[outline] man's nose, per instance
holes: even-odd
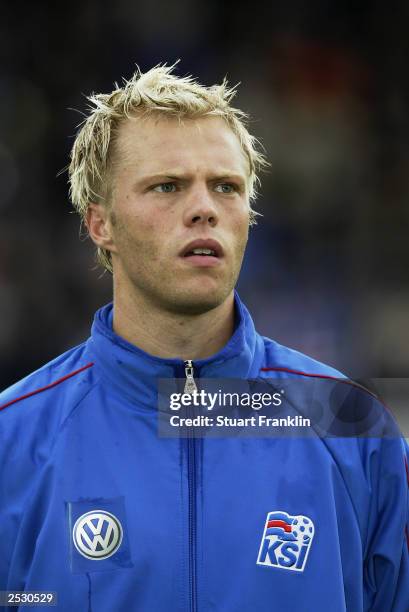
[[[203,187],[192,190],[188,197],[184,211],[184,223],[188,226],[198,225],[200,224],[214,226],[218,224],[218,214],[216,205],[208,188],[203,186]]]

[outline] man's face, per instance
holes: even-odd
[[[150,116],[143,119],[129,119],[120,126],[117,143],[115,167],[113,171],[113,197],[110,220],[113,243],[111,248],[114,276],[151,304],[168,311],[190,314],[205,312],[223,303],[231,293],[237,281],[248,236],[249,218],[248,189],[248,164],[237,137],[221,118],[209,117],[181,122],[173,118]]]

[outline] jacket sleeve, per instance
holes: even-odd
[[[24,590],[23,575],[19,581],[10,581],[10,570],[12,563],[22,515],[35,475],[35,461],[28,457],[23,443],[15,425],[5,413],[0,413],[0,590]],[[0,605],[0,610],[4,609]]]
[[[369,520],[364,571],[364,612],[409,612],[409,472],[408,467],[409,451],[408,446],[402,438],[382,440],[377,452],[372,453],[370,461],[372,500]]]
[[[0,411],[0,590],[24,590],[30,563],[30,554],[36,544],[36,528],[31,529],[29,538],[21,539],[21,523],[38,486],[38,479],[42,469],[50,455],[50,450],[57,431],[58,418],[51,419],[41,408],[45,397],[41,397],[41,405],[36,395],[22,402],[14,404]]]

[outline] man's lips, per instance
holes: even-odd
[[[224,254],[223,249],[219,242],[213,239],[196,239],[187,244],[180,252],[179,255],[184,258],[199,257],[205,259],[210,258],[214,259],[218,259],[222,258]],[[194,251],[198,249],[210,250],[213,253],[209,254],[195,254]]]
[[[183,261],[196,267],[206,268],[215,267],[221,264],[221,261],[224,255],[223,248],[218,241],[211,239],[197,239],[187,244],[180,252],[179,255],[183,260]],[[211,253],[204,253],[200,254],[195,252],[197,250],[211,251]]]

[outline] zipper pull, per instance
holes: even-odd
[[[191,394],[196,391],[197,391],[197,387],[193,375],[194,371],[193,364],[192,360],[184,360],[186,381],[184,389],[184,394]]]

